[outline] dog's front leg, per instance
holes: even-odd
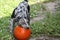
[[[14,27],[15,25],[15,18],[11,18],[9,23],[9,27],[11,35],[11,39],[14,40],[16,40],[13,34]]]
[[[13,33],[13,29],[14,23],[14,19],[10,19],[9,25],[10,33]]]

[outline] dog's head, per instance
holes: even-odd
[[[20,25],[25,28],[29,28],[29,26],[28,21],[29,21],[26,16],[21,14],[22,15],[20,15],[16,18],[18,23],[18,25]]]
[[[23,13],[19,14],[16,16],[18,24],[19,25],[20,25],[25,28],[29,28],[29,22],[28,24],[29,21],[27,17],[27,14]]]

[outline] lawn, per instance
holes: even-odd
[[[59,33],[60,29],[60,12],[58,10],[56,13],[52,15],[49,13],[46,14],[46,18],[44,18],[44,19],[34,23],[31,23],[31,27],[32,33],[31,37],[35,37],[37,35],[38,36],[40,34],[55,35],[60,36],[60,31]],[[9,40],[10,36],[9,29],[8,28],[10,16],[13,11],[13,9],[22,1],[20,0],[9,0],[11,1],[7,0],[0,0],[0,40]],[[41,1],[39,0],[39,2],[36,0],[29,0],[29,4],[31,7],[31,9],[30,14],[31,12],[30,16],[33,17],[35,17],[37,12],[40,11],[41,6],[40,3],[41,2],[43,2],[45,0]],[[47,1],[48,1],[49,0],[47,0]]]
[[[46,14],[46,18],[44,18],[44,19],[31,24],[32,35],[30,36],[36,37],[37,36],[41,34],[45,34],[51,36],[60,36],[60,12],[56,12],[55,14],[51,15],[50,13]],[[33,35],[34,35],[35,36],[33,36]]]

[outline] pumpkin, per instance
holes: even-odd
[[[14,37],[18,40],[27,40],[30,36],[31,32],[29,27],[29,29],[26,29],[20,26],[16,26],[14,29],[14,33],[13,31]]]

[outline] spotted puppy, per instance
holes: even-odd
[[[19,4],[14,10],[11,16],[9,29],[10,29],[11,34],[12,33],[14,28],[16,25],[20,25],[25,28],[29,28],[30,24],[30,12],[29,14],[30,10],[30,6],[28,4],[28,0],[25,0]]]

